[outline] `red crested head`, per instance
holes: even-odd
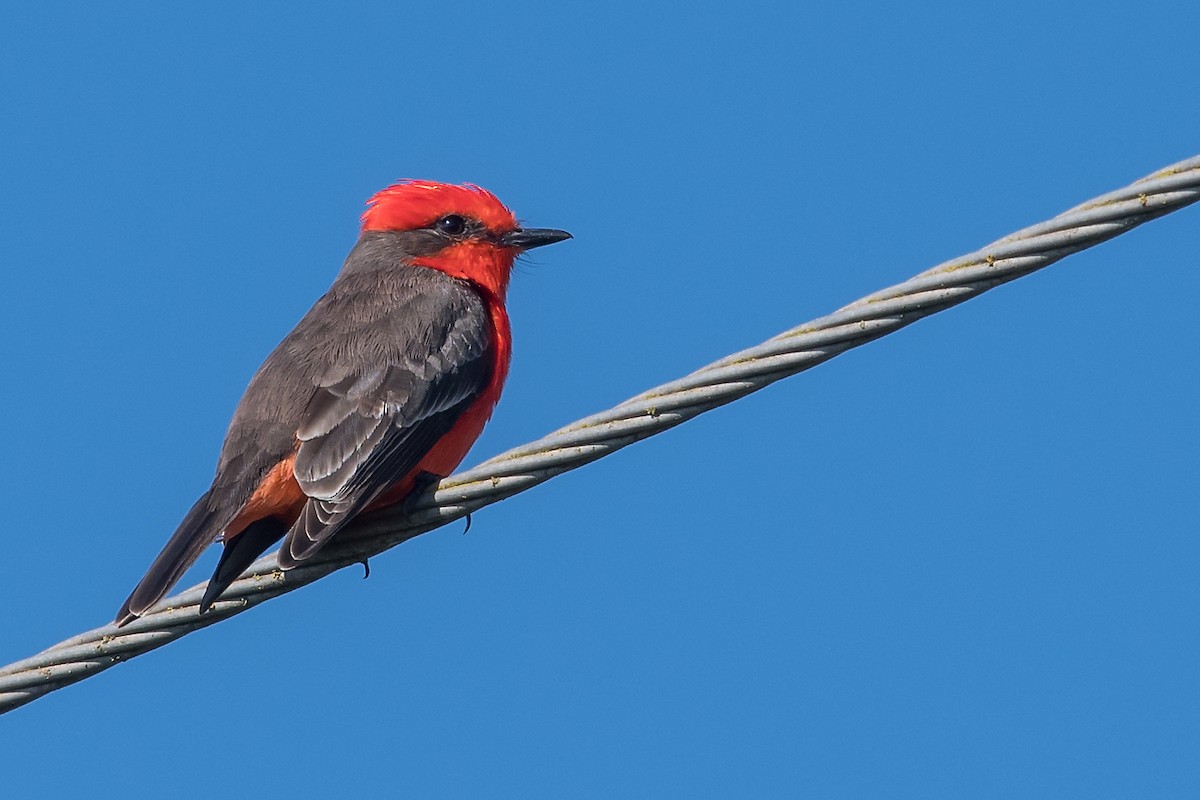
[[[517,222],[512,212],[494,195],[481,187],[471,184],[458,185],[419,180],[404,180],[391,185],[372,196],[362,217],[362,230],[414,230],[429,227],[446,214],[455,214],[477,220],[494,234],[505,234],[517,228]]]
[[[406,179],[384,189],[371,197],[362,218],[362,232],[408,232],[408,236],[419,237],[419,247],[413,250],[412,264],[437,269],[454,277],[474,282],[499,302],[503,301],[515,256],[525,250],[570,238],[567,232],[550,229],[524,229],[519,227],[513,213],[490,192],[472,184],[459,185]]]

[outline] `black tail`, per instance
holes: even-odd
[[[282,538],[288,529],[286,524],[278,519],[266,518],[252,523],[225,544],[222,555],[200,603],[199,610],[201,614],[205,613],[219,597],[240,575],[244,570],[273,545]]]
[[[186,571],[199,557],[204,550],[215,538],[218,531],[214,529],[214,512],[209,505],[211,490],[203,495],[193,506],[137,586],[118,612],[115,623],[118,627],[125,625],[143,614],[163,597],[180,579]]]

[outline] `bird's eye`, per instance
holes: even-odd
[[[467,224],[465,219],[459,215],[448,215],[439,219],[435,223],[435,229],[440,233],[451,236],[456,236],[462,234],[466,229]]]

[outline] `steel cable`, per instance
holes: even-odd
[[[204,583],[163,600],[151,612],[121,629],[107,625],[74,637],[29,658],[0,669],[0,714],[44,695],[318,579],[349,564],[361,562],[400,543],[620,449],[908,325],[1200,199],[1200,155],[1161,170],[1122,189],[1101,196],[1039,224],[1025,228],[979,250],[937,266],[906,281],[863,298],[843,308],[556,431],[543,438],[500,455],[446,479],[407,510],[387,509],[357,522],[314,559],[287,573],[277,570],[275,552],[258,560],[204,617],[197,614]]]

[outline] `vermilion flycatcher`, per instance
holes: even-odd
[[[203,614],[246,567],[282,537],[278,563],[285,571],[306,561],[362,511],[402,500],[425,482],[451,474],[481,432],[501,393],[510,361],[510,328],[504,300],[515,256],[526,250],[570,238],[564,230],[520,228],[513,215],[494,195],[476,186],[404,180],[372,196],[362,220],[362,234],[332,286],[275,349],[253,377],[233,416],[211,488],[197,501],[117,614],[116,625],[128,624],[160,600],[213,541],[223,538],[224,550],[199,608]]]

